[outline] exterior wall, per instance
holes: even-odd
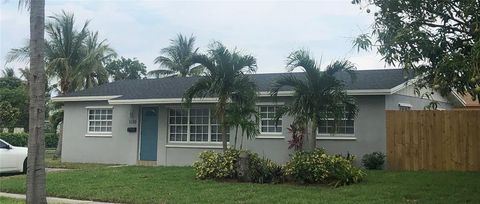
[[[112,134],[109,136],[96,137],[92,136],[87,136],[87,126],[88,118],[87,107],[92,106],[112,106],[106,102],[67,102],[64,106],[64,121],[62,151],[62,162],[94,163],[125,164],[135,164],[137,157],[137,133],[127,133],[126,129],[129,123],[130,116],[133,106],[129,105],[117,105],[113,106],[112,117]],[[136,120],[136,114],[134,114],[132,119]]]
[[[87,106],[110,106],[105,102],[67,102],[64,107],[65,113],[63,150],[62,161],[73,162],[87,162],[129,164],[136,164],[138,156],[140,129],[135,133],[127,133],[126,127],[140,127],[139,112],[142,106],[132,105],[113,105],[113,132],[111,137],[87,137]],[[356,96],[359,107],[359,112],[355,122],[355,133],[347,137],[339,135],[322,135],[317,137],[317,146],[325,148],[329,153],[345,155],[349,153],[357,156],[357,163],[364,154],[376,151],[386,152],[386,144],[385,109],[392,110],[398,110],[398,102],[411,104],[413,109],[421,109],[431,101],[404,95],[395,94],[388,96]],[[208,150],[221,151],[222,143],[194,143],[168,142],[168,109],[172,107],[180,107],[180,104],[163,104],[161,105],[148,105],[159,107],[159,115],[157,161],[157,165],[189,166],[198,159],[198,155],[203,151]],[[291,137],[287,129],[294,119],[286,115],[282,119],[282,135],[268,135],[262,134],[251,140],[243,139],[244,148],[257,153],[262,157],[268,158],[280,163],[285,163],[293,151],[288,149],[288,141]],[[274,104],[272,98],[259,98],[259,104]],[[280,98],[275,102],[280,105],[289,102],[289,98]],[[192,107],[209,107],[213,108],[213,104],[193,104]],[[230,131],[230,145],[233,145],[234,135],[235,135],[233,127]],[[439,108],[450,109],[450,105],[446,103],[440,103]]]
[[[411,104],[410,105],[412,110],[424,110],[424,108],[432,102],[434,101],[427,99],[426,99],[410,96],[395,94],[384,97],[386,98],[385,99],[385,109],[388,110],[399,110],[399,103]],[[438,109],[443,109],[448,110],[453,108],[453,107],[450,103],[444,102],[438,102]]]
[[[408,86],[394,94],[386,96],[386,107],[385,105],[386,110],[399,110],[399,103],[411,104],[411,110],[422,110],[429,104],[434,101],[438,102],[438,107],[436,108],[448,110],[453,108],[452,104],[451,104],[447,98],[442,96],[437,92],[430,89],[423,89],[419,90],[420,97],[415,94],[414,84]],[[424,96],[425,93],[430,93],[430,99]]]

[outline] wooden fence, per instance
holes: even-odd
[[[447,170],[470,171],[480,171],[480,110],[450,110],[448,111],[387,111],[386,116],[387,144],[387,165],[390,170]]]

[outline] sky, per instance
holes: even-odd
[[[136,58],[145,64],[148,71],[159,68],[153,61],[159,54],[160,49],[169,45],[169,41],[179,33],[197,36],[197,45],[203,53],[210,42],[220,41],[230,48],[236,48],[257,58],[258,73],[286,72],[285,60],[290,52],[300,49],[308,49],[323,67],[335,60],[342,59],[350,60],[360,69],[372,69],[389,68],[375,51],[359,53],[352,45],[352,39],[362,33],[368,32],[374,18],[348,0],[286,1],[171,1],[150,0],[46,0],[46,15],[50,16],[63,10],[75,14],[77,26],[81,26],[86,20],[90,20],[89,29],[99,32],[100,37],[106,39],[119,55],[128,58]],[[5,64],[5,56],[10,49],[25,46],[29,36],[29,20],[28,11],[18,8],[18,0],[0,0],[0,59],[1,67],[24,68],[26,64],[18,63]]]

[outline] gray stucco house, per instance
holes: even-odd
[[[197,160],[200,152],[207,150],[221,150],[221,137],[216,119],[212,113],[213,107],[217,100],[215,97],[194,100],[191,109],[185,109],[181,104],[184,91],[196,81],[197,77],[169,78],[118,81],[81,91],[53,98],[54,101],[64,102],[64,117],[62,161],[69,162],[158,165],[190,165]],[[326,148],[330,153],[345,154],[349,153],[359,157],[374,151],[386,152],[386,133],[385,110],[409,110],[422,109],[432,101],[437,101],[440,109],[450,109],[454,106],[461,106],[463,101],[455,95],[443,97],[436,93],[430,99],[422,98],[414,94],[414,90],[410,82],[414,79],[405,76],[401,69],[383,69],[379,70],[356,70],[357,79],[353,81],[347,80],[347,76],[342,74],[336,76],[347,83],[347,93],[356,97],[360,110],[357,119],[343,121],[335,134],[331,134],[331,123],[327,121],[320,125],[317,137],[317,146]],[[260,127],[261,133],[254,140],[244,140],[244,147],[270,159],[282,163],[287,161],[292,150],[288,150],[288,141],[291,137],[287,129],[292,121],[291,117],[283,116],[276,127],[273,118],[277,107],[289,102],[292,91],[287,88],[280,91],[278,100],[274,100],[268,93],[272,81],[281,76],[282,72],[271,74],[255,74],[251,75],[257,84],[260,97],[257,105],[261,116]],[[291,73],[302,78],[304,73]],[[233,129],[229,137],[233,139]]]

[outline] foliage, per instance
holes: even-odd
[[[28,133],[0,133],[0,139],[4,140],[5,141],[14,146],[17,146],[26,147],[28,143],[28,139],[29,135]],[[45,146],[48,148],[57,148],[58,136],[56,133],[45,133]]]
[[[227,149],[224,153],[220,153],[212,151],[205,151],[200,154],[200,160],[194,163],[193,166],[195,169],[196,177],[199,179],[218,179],[235,178],[236,174],[235,165],[239,157],[240,151],[233,149]]]
[[[218,96],[218,101],[215,113],[221,125],[223,150],[227,150],[227,144],[225,116],[225,112],[228,100],[234,100],[234,97],[246,96],[243,94],[236,94],[245,90],[249,90],[256,85],[246,74],[255,72],[257,67],[256,60],[252,55],[244,55],[235,49],[232,52],[219,42],[216,42],[211,45],[207,55],[196,55],[193,61],[204,66],[207,71],[205,75],[197,80],[191,87],[187,89],[184,95],[184,101],[187,106],[190,105],[194,97],[203,98],[210,96]]]
[[[381,152],[374,152],[370,154],[365,154],[362,158],[362,162],[363,166],[367,169],[374,170],[378,170],[382,169],[385,161],[385,157],[387,156]]]
[[[410,73],[419,76],[420,80],[415,85],[420,88],[429,87],[438,91],[444,96],[455,90],[463,95],[468,93],[473,96],[474,100],[480,98],[480,11],[480,1],[476,0],[452,1],[435,0],[431,1],[406,0],[402,1],[378,0],[353,0],[352,3],[357,4],[362,8],[368,8],[367,13],[371,10],[375,11],[371,34],[361,34],[354,43],[359,49],[371,49],[374,45],[388,64],[398,65]],[[369,39],[377,39],[373,44]]]
[[[284,87],[292,87],[294,91],[293,102],[286,105],[279,109],[276,117],[279,118],[286,114],[294,117],[294,123],[306,127],[309,122],[312,128],[310,133],[305,136],[309,142],[303,145],[305,150],[312,151],[316,146],[316,134],[318,123],[329,118],[334,118],[336,121],[344,117],[346,112],[348,118],[354,118],[358,112],[358,108],[354,97],[346,94],[345,87],[345,82],[335,78],[336,74],[348,74],[353,81],[355,78],[354,71],[356,68],[350,61],[336,61],[326,67],[326,70],[322,72],[319,65],[310,55],[307,50],[299,50],[291,53],[287,60],[287,68],[291,71],[299,67],[302,68],[305,74],[305,78],[298,78],[292,74],[288,74],[274,81],[270,92],[272,96],[276,97],[280,89]]]
[[[14,107],[13,108],[9,102],[2,101],[1,103],[0,101],[0,128],[7,128],[11,129],[14,128],[20,114],[20,110],[18,108]]]
[[[109,46],[106,40],[99,40],[98,32],[92,32],[88,30],[89,21],[87,21],[81,26],[79,30],[76,29],[75,19],[73,14],[62,11],[62,13],[51,16],[46,24],[45,29],[47,36],[45,44],[46,48],[45,56],[47,76],[55,82],[52,86],[57,88],[59,93],[63,94],[82,89],[91,87],[108,82],[108,74],[104,66],[116,55],[114,50]],[[24,61],[29,59],[29,48],[27,46],[17,49],[12,49],[7,55],[7,62],[18,61]]]
[[[203,74],[204,68],[200,65],[195,66],[196,62],[194,60],[199,48],[195,48],[195,41],[196,39],[193,35],[188,38],[182,34],[178,34],[176,39],[170,40],[170,46],[164,48],[159,52],[163,55],[158,56],[154,61],[155,64],[159,64],[161,68],[162,67],[167,69],[160,69],[151,71],[148,73],[150,76],[154,76],[158,78],[161,76],[178,76],[182,77],[191,76],[199,76]]]
[[[335,155],[327,155],[324,149],[315,149],[313,152],[307,152],[299,151],[294,153],[290,161],[285,165],[285,172],[286,176],[289,176],[298,182],[305,183],[315,183],[332,185],[336,187],[360,182],[366,175],[362,170],[353,166],[352,162],[341,156]]]
[[[251,182],[258,183],[279,183],[283,182],[283,171],[282,167],[269,159],[261,158],[255,153],[248,152],[249,156],[249,163],[247,172],[248,176],[251,180]]]
[[[292,149],[292,148],[296,151],[301,150],[303,146],[304,135],[305,133],[304,128],[300,127],[300,126],[295,124],[291,124],[289,128],[287,128],[292,137],[293,138],[288,141],[289,145],[288,149]]]
[[[6,69],[4,77],[0,77],[0,101],[2,108],[0,108],[0,112],[2,119],[0,119],[0,127],[6,127],[12,129],[15,127],[23,127],[24,129],[28,129],[28,109],[29,99],[27,86],[27,82],[20,79],[16,77],[13,71],[9,71]]]
[[[113,79],[115,81],[129,79],[141,79],[145,77],[146,73],[146,65],[134,58],[133,59],[121,57],[121,59],[114,60],[110,62],[106,65],[106,69],[108,73]]]

